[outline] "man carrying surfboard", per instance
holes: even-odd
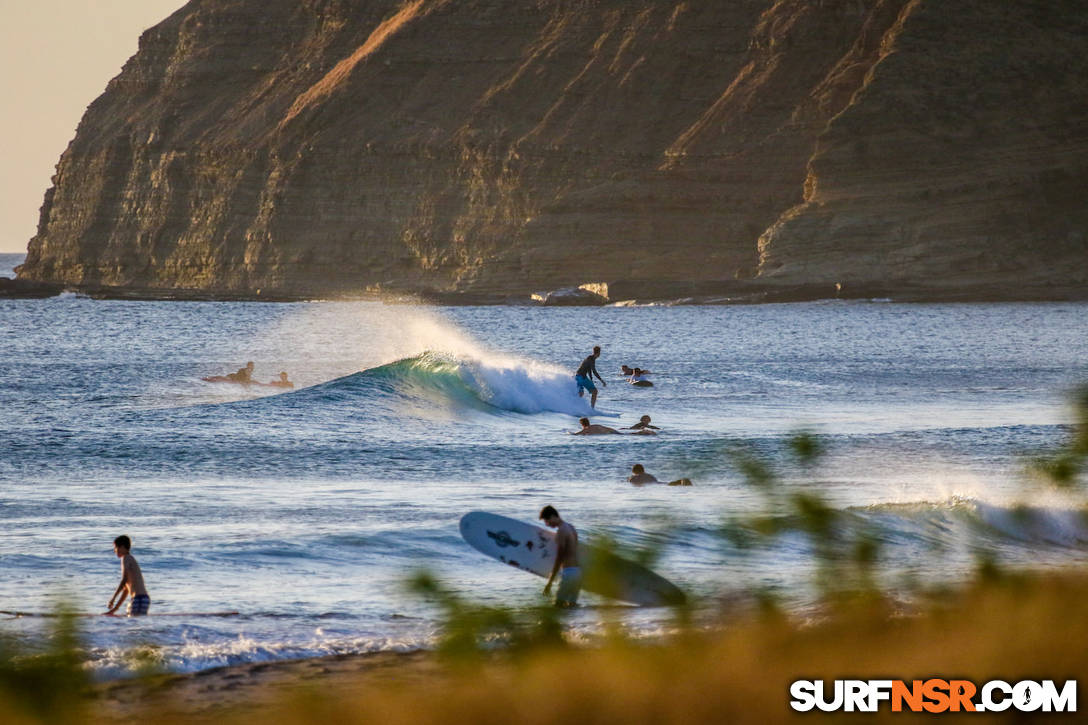
[[[578,534],[574,527],[562,519],[554,507],[547,505],[540,511],[539,518],[550,528],[556,529],[555,542],[557,549],[553,567],[543,592],[549,596],[552,584],[557,574],[561,573],[559,586],[556,595],[555,604],[559,607],[571,607],[576,606],[582,583],[582,572],[580,566],[578,552]]]
[[[591,407],[595,407],[598,391],[591,378],[595,375],[602,386],[606,387],[607,385],[601,377],[595,366],[596,359],[600,356],[601,352],[600,346],[595,346],[591,355],[585,358],[575,373],[575,380],[577,384],[579,397],[583,397],[586,391],[591,392]]]

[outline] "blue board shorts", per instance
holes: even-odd
[[[127,612],[128,616],[142,616],[148,614],[150,599],[148,595],[135,595],[129,602]]]
[[[597,392],[597,389],[593,383],[592,380],[585,376],[580,375],[576,375],[575,378],[579,391],[585,390],[591,393]]]
[[[582,583],[582,572],[580,567],[566,567],[561,570],[561,577],[558,589],[557,589],[555,602],[557,606],[574,606],[577,602]]]

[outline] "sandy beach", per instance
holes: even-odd
[[[185,718],[212,721],[224,715],[241,713],[253,707],[287,699],[310,692],[395,684],[409,687],[431,682],[445,670],[434,652],[427,651],[350,654],[282,661],[251,663],[219,667],[186,674],[165,674],[101,683],[92,688],[100,716],[105,720],[130,721],[149,712],[165,712]]]
[[[64,722],[110,722],[155,720],[158,725],[175,722],[299,723],[330,722],[433,723],[444,722],[614,722],[637,723],[743,722],[762,723],[806,716],[790,710],[790,683],[800,679],[836,679],[874,671],[902,680],[943,678],[980,684],[990,680],[1055,680],[1058,684],[1082,678],[1086,669],[1085,648],[1069,645],[1084,640],[1088,619],[1068,616],[1070,601],[1082,601],[1088,585],[1082,575],[1037,579],[1011,575],[983,581],[910,617],[890,617],[885,601],[860,599],[841,603],[826,621],[804,625],[773,615],[739,619],[713,632],[692,633],[655,646],[620,639],[595,648],[535,648],[516,654],[484,654],[458,666],[431,651],[338,656],[216,668],[186,675],[167,675],[96,685],[96,699]],[[884,706],[875,718],[903,721],[902,714]]]

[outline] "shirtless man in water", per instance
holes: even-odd
[[[252,376],[254,369],[254,362],[248,361],[245,367],[241,368],[235,373],[228,374],[226,377],[233,382],[247,384],[252,382]]]
[[[125,601],[126,597],[130,597],[127,613],[130,616],[139,616],[148,614],[150,599],[145,586],[140,567],[130,552],[131,546],[131,541],[127,535],[120,535],[114,541],[114,554],[122,560],[122,577],[117,589],[109,601],[107,615],[113,615]]]
[[[583,397],[586,391],[591,392],[591,407],[595,407],[596,400],[599,392],[593,382],[592,377],[596,376],[601,385],[605,387],[607,386],[597,370],[595,364],[601,353],[601,346],[595,346],[591,354],[584,359],[575,374],[575,380],[577,385],[579,397]]]
[[[202,380],[207,382],[220,383],[228,382],[247,385],[253,382],[252,375],[254,368],[254,363],[251,361],[234,373],[230,373],[225,376],[215,376],[203,377]]]
[[[293,388],[294,384],[289,380],[287,372],[279,372],[279,380],[275,380],[265,384],[267,386],[289,388]]]
[[[539,518],[550,528],[556,529],[555,541],[557,548],[554,566],[544,589],[544,594],[549,596],[555,576],[561,572],[560,581],[555,600],[556,607],[572,607],[576,605],[582,582],[582,572],[580,566],[578,547],[578,534],[574,527],[562,519],[554,507],[547,505],[540,511]]]
[[[632,468],[632,474],[628,479],[629,482],[636,485],[641,485],[655,483],[662,483],[654,476],[646,472],[644,468],[641,464],[634,464]]]
[[[591,424],[588,418],[583,417],[578,420],[582,427],[579,431],[570,433],[573,435],[587,435],[610,434],[620,434],[618,430],[599,424]]]
[[[647,473],[641,464],[634,464],[632,467],[632,475],[628,477],[628,481],[634,485],[661,484],[666,483],[661,481],[651,474]],[[674,486],[692,486],[691,480],[687,478],[684,478],[669,482],[665,485]]]

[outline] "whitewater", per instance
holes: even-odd
[[[787,538],[763,550],[740,551],[719,535],[723,520],[763,510],[763,500],[732,464],[728,452],[739,446],[771,460],[789,490],[816,490],[850,521],[880,532],[880,580],[893,591],[905,581],[956,582],[970,575],[983,548],[1004,565],[1046,571],[1085,564],[1088,535],[1082,495],[1041,489],[1023,473],[1028,457],[1061,444],[1070,433],[1069,393],[1088,378],[1088,306],[1081,304],[920,305],[836,303],[734,307],[641,307],[574,309],[511,307],[432,308],[359,302],[278,304],[96,301],[68,294],[51,300],[0,300],[0,609],[46,613],[61,599],[86,612],[102,611],[120,576],[110,543],[120,532],[131,536],[152,597],[152,613],[184,616],[85,620],[88,667],[100,677],[123,676],[134,668],[133,650],[150,647],[162,668],[188,672],[224,664],[348,652],[403,650],[434,646],[440,614],[404,587],[410,574],[428,568],[466,599],[520,608],[539,604],[541,581],[484,559],[461,541],[456,523],[467,510],[486,510],[531,521],[543,504],[553,504],[589,538],[609,535],[625,546],[658,548],[657,569],[709,608],[721,597],[760,587],[801,611],[812,602],[813,558],[802,540]],[[571,372],[595,343],[605,348],[599,366],[606,381],[595,422],[622,427],[649,413],[662,430],[659,436],[572,437],[579,416],[593,413],[576,394]],[[654,635],[672,625],[668,611],[601,608],[591,595],[568,622],[574,638],[595,636],[604,610],[636,634]],[[249,359],[263,382],[286,370],[296,385],[291,391],[206,383],[200,378],[234,371]],[[797,466],[787,454],[786,441],[798,429],[819,435],[827,454],[813,471]],[[691,489],[633,488],[624,481],[635,462],[664,479],[692,477]],[[0,618],[0,632],[33,643],[49,625],[45,618]],[[651,390],[627,385],[618,372],[622,363],[653,369]],[[238,616],[198,617],[186,613],[227,611]]]

